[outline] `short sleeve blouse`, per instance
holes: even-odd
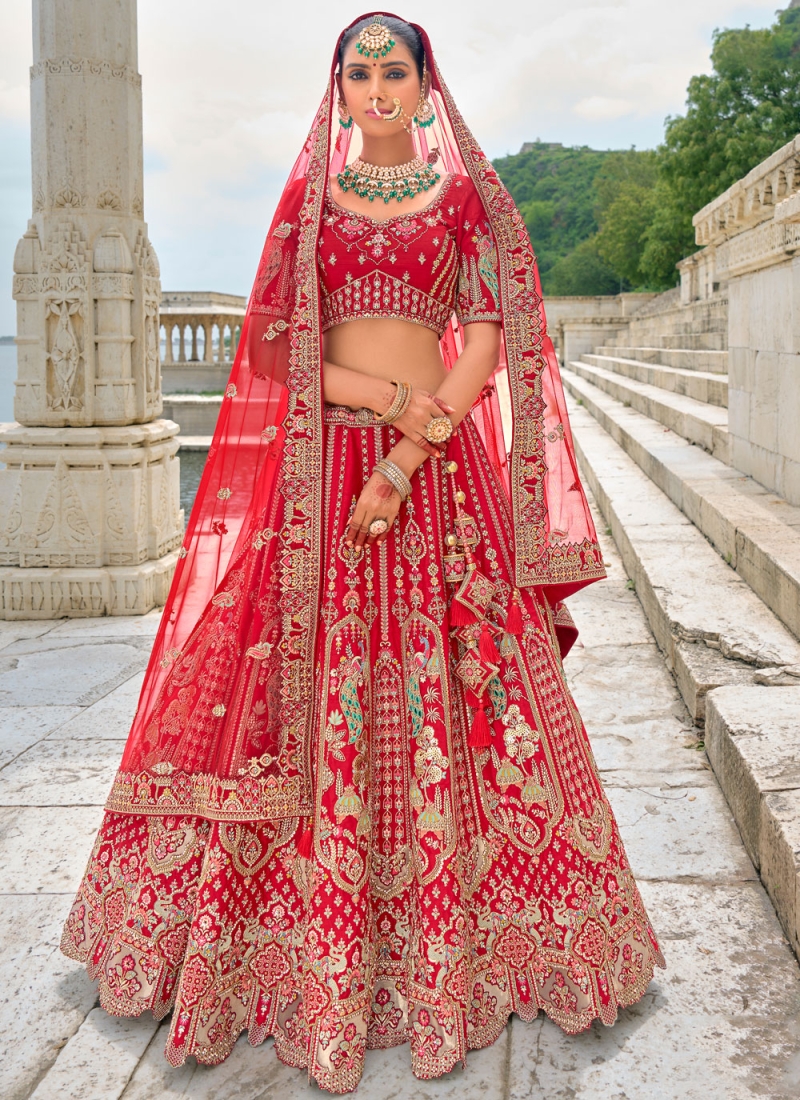
[[[461,324],[501,320],[497,248],[479,195],[469,176],[451,175],[445,180],[433,201],[421,210],[380,219],[342,209],[328,193],[324,209],[317,258],[320,281],[323,330],[363,317],[395,317],[430,328],[442,337],[454,313]]]

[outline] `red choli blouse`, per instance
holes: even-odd
[[[497,268],[497,248],[480,198],[469,176],[449,175],[432,203],[416,213],[400,213],[382,221],[340,207],[327,190],[317,256],[320,277],[322,326],[324,331],[347,321],[367,317],[394,317],[422,325],[442,336],[454,311],[461,324],[501,320]]]

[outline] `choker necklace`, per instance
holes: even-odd
[[[433,166],[418,156],[411,161],[401,165],[387,167],[375,165],[364,161],[359,157],[337,175],[337,181],[343,193],[351,190],[360,197],[368,198],[370,202],[380,197],[387,204],[393,199],[401,203],[404,197],[413,197],[421,192],[430,190],[441,177],[439,173],[434,171]]]

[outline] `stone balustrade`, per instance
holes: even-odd
[[[780,149],[698,212],[693,219],[697,244],[702,246],[717,245],[728,239],[775,217],[775,208],[800,193],[800,134]]]
[[[238,345],[245,313],[246,301],[245,297],[214,292],[164,292],[161,299],[160,320],[160,334],[162,353],[162,392],[167,393],[212,392],[224,389]]]

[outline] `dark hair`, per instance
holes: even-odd
[[[408,49],[416,65],[420,79],[422,78],[424,62],[424,48],[420,34],[415,28],[403,20],[389,16],[383,16],[382,21],[395,39],[401,41]],[[342,37],[339,48],[337,59],[341,72],[344,52],[353,40],[367,27],[375,21],[376,16],[368,16],[349,28]]]

